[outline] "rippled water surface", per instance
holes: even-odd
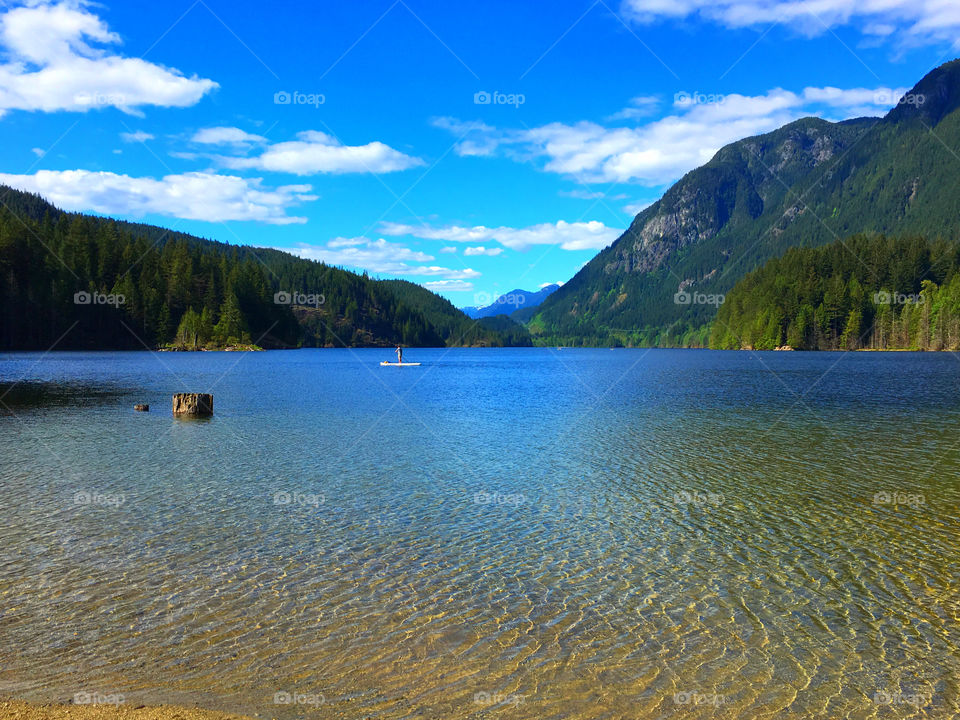
[[[331,350],[235,354],[66,353],[0,355],[0,692],[32,699],[68,699],[78,692],[124,694],[128,702],[175,702],[281,718],[959,718],[960,634],[960,361],[949,354],[733,353],[653,350],[460,349],[407,351],[422,367],[379,368],[390,352]],[[216,415],[208,421],[174,421],[169,396],[177,391],[213,391]],[[151,413],[133,413],[136,402],[150,402]]]

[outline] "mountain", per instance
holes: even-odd
[[[794,248],[741,279],[728,294],[713,325],[709,343],[712,348],[770,350],[786,345],[798,350],[910,349],[919,350],[960,350],[960,244],[919,238],[889,238],[885,236],[858,236],[815,248]]]
[[[540,305],[546,298],[557,290],[560,286],[555,284],[545,286],[536,292],[515,289],[508,293],[499,296],[490,305],[479,307],[466,307],[461,310],[471,318],[477,319],[499,315],[511,315],[518,311],[533,309]]]
[[[954,60],[929,73],[883,118],[864,118],[834,123],[815,118],[800,119],[770,133],[738,141],[722,148],[707,164],[685,175],[657,202],[637,215],[627,231],[545,301],[528,325],[537,343],[549,344],[704,345],[721,298],[742,276],[793,246],[817,246],[860,233],[911,234],[956,239],[958,234],[960,169],[960,60]]]
[[[479,326],[445,300],[419,286],[397,281],[380,281],[276,250],[224,244],[154,226],[62,211],[38,196],[0,186],[0,349],[141,349],[167,345],[193,348],[256,345],[271,348],[307,346],[385,346],[504,345],[519,334],[512,329],[505,335],[493,328]]]

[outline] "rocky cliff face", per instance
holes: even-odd
[[[605,273],[644,273],[656,271],[681,249],[714,237],[729,225],[754,221],[776,204],[784,202],[787,188],[806,175],[841,155],[875,124],[876,120],[866,118],[850,123],[835,124],[815,119],[800,120],[769,134],[744,140],[724,148],[704,167],[689,173],[667,192],[662,199],[640,214],[614,245],[615,252],[604,264]],[[801,209],[787,202],[781,217],[788,224]]]

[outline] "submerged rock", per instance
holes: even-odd
[[[142,412],[148,412],[149,410],[149,404],[135,404],[134,409],[135,411]]]

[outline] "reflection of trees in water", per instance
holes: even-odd
[[[49,407],[80,406],[88,406],[108,403],[127,394],[127,390],[94,385],[28,381],[0,381],[0,413],[7,413],[21,409],[31,409]]]

